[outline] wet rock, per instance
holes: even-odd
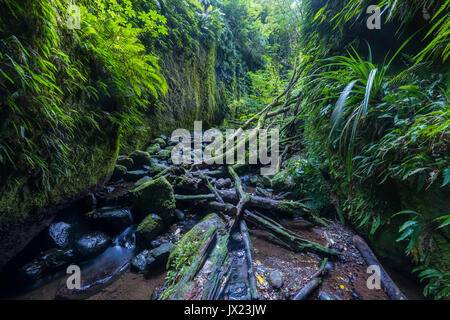
[[[150,247],[153,240],[162,232],[164,227],[163,220],[158,215],[154,214],[150,214],[141,222],[136,230],[136,239],[138,243],[143,246]]]
[[[68,223],[62,222],[56,222],[58,223],[54,223],[49,226],[49,235],[52,241],[57,247],[62,248],[66,248],[69,246],[70,242],[70,235],[69,230],[70,232],[71,227]]]
[[[150,270],[150,268],[163,266],[167,261],[171,251],[172,251],[174,246],[169,242],[163,244],[155,249],[149,250],[145,250],[139,254],[132,260],[131,265],[133,269],[139,272],[146,272]]]
[[[145,150],[151,155],[154,155],[158,153],[161,149],[161,148],[159,144],[154,144],[150,146]]]
[[[157,153],[159,154],[157,154],[160,159],[169,160],[167,159],[171,158],[171,151],[169,150],[162,150]]]
[[[145,165],[151,165],[151,158],[149,153],[144,151],[136,150],[130,156],[133,160],[134,164],[134,168],[140,168]]]
[[[128,226],[132,224],[131,214],[130,210],[126,209],[119,209],[105,208],[97,211],[90,212],[86,214],[86,217],[91,224],[103,230],[108,231],[116,232],[122,230]]]
[[[130,182],[135,182],[141,179],[147,175],[147,171],[141,170],[136,170],[134,171],[130,171],[125,174],[124,179],[125,181]]]
[[[175,215],[178,220],[181,221],[185,220],[185,215],[181,210],[177,209],[175,211]]]
[[[280,289],[283,285],[284,281],[281,272],[277,270],[274,270],[270,272],[268,277],[268,281],[271,286],[276,289]]]
[[[114,169],[113,173],[111,177],[111,181],[116,182],[114,181],[118,181],[124,178],[127,172],[127,168],[121,165],[116,165]]]
[[[253,175],[249,177],[249,181],[250,185],[255,186],[256,186],[259,180],[257,176]]]
[[[271,185],[271,187],[276,190],[283,191],[292,191],[295,186],[292,175],[291,175],[286,171],[282,171],[278,173],[272,178]]]
[[[127,170],[132,170],[133,166],[134,166],[134,162],[132,158],[127,156],[119,156],[117,160],[117,164],[120,165],[121,165],[127,168]]]
[[[165,221],[169,220],[173,217],[176,206],[174,194],[174,191],[170,183],[163,177],[156,180],[150,181],[138,187],[131,192],[134,198],[132,210],[133,216],[139,218],[145,217],[150,212],[157,214]]]
[[[74,254],[73,250],[51,249],[29,263],[25,265],[19,269],[19,273],[22,279],[27,282],[34,281],[38,280],[45,276],[49,275],[54,272],[61,269],[69,264],[74,261]]]
[[[159,163],[153,163],[150,167],[150,168],[149,172],[151,176],[154,176],[160,173],[166,169],[168,167],[164,165]]]
[[[161,138],[157,138],[152,141],[153,146],[154,145],[156,144],[160,145],[160,147],[164,148],[166,146],[166,142],[163,138],[159,137]]]
[[[137,187],[138,187],[144,184],[145,183],[153,180],[152,178],[146,175],[147,176],[145,176],[137,181],[134,186]]]
[[[97,256],[107,249],[107,248],[111,243],[111,238],[103,232],[96,232],[83,236],[76,241],[75,240],[74,250],[76,255],[78,259],[86,260]]]

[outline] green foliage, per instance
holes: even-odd
[[[65,25],[68,18],[67,2],[42,0],[12,1],[1,0],[4,9],[0,17],[0,90],[2,98],[1,118],[0,163],[3,172],[9,172],[8,168],[19,169],[39,181],[48,189],[63,177],[69,177],[73,169],[73,153],[80,153],[84,150],[75,150],[74,145],[82,149],[81,145],[73,142],[96,131],[109,136],[119,125],[125,131],[139,121],[140,110],[146,109],[148,101],[167,91],[167,86],[159,71],[156,58],[148,54],[138,38],[147,32],[154,36],[164,32],[164,18],[154,11],[140,12],[134,10],[134,1],[125,1],[119,4],[116,0],[86,1],[81,4],[81,30],[68,30]],[[2,174],[3,182],[8,177]],[[106,123],[111,124],[104,129]]]

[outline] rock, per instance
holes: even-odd
[[[121,165],[116,165],[114,169],[113,173],[111,177],[111,181],[116,182],[114,181],[118,181],[124,178],[127,172],[127,168]]]
[[[185,219],[185,215],[181,210],[177,209],[175,211],[175,215],[176,217],[179,221],[183,221]]]
[[[172,151],[164,149],[166,150],[162,150],[157,153],[159,154],[157,154],[160,159],[169,160],[167,159],[171,158],[171,152]]]
[[[130,171],[125,174],[124,179],[125,181],[130,182],[135,182],[143,178],[147,175],[147,171],[141,170],[136,170],[134,171]]]
[[[153,180],[152,178],[148,176],[144,176],[144,177],[140,179],[136,182],[134,186],[137,187],[141,186],[142,185],[145,183]]]
[[[117,164],[120,165],[121,165],[127,168],[127,170],[132,170],[133,166],[134,166],[134,162],[132,158],[127,156],[119,156],[117,160]]]
[[[149,172],[151,176],[155,176],[163,171],[168,167],[164,165],[159,163],[153,163],[150,167],[150,168]]]
[[[161,149],[161,148],[159,144],[155,144],[150,146],[145,150],[151,155],[154,155],[158,153]]]
[[[268,281],[271,286],[276,289],[280,289],[283,285],[284,281],[281,272],[277,270],[274,270],[269,273]]]
[[[251,177],[250,175],[249,181],[252,186],[256,186],[259,180],[257,176],[253,175]]]
[[[155,262],[155,258],[153,256],[149,255],[149,250],[144,250],[135,257],[131,262],[131,269],[138,272],[147,272],[150,268],[151,265]]]
[[[132,260],[131,265],[134,270],[141,272],[149,272],[150,268],[163,266],[167,261],[170,254],[174,247],[169,241],[156,248],[151,250],[145,250],[139,254]]]
[[[134,164],[134,168],[136,169],[140,168],[145,165],[151,165],[151,158],[149,153],[144,151],[136,150],[130,156],[133,160]]]
[[[156,144],[161,145],[159,146],[163,148],[167,145],[165,140],[160,137],[161,138],[157,138],[152,141],[153,146],[154,145]]]
[[[58,223],[54,223],[49,226],[49,235],[52,241],[57,247],[62,248],[66,248],[69,246],[70,240],[70,236],[69,232],[71,227],[68,223],[62,222],[56,222]]]
[[[100,254],[107,249],[107,248],[111,243],[111,238],[102,232],[95,232],[90,234],[83,236],[76,241],[75,240],[74,250],[76,255],[79,259],[86,260],[90,259]]]
[[[291,175],[286,171],[281,171],[275,175],[272,179],[271,183],[271,187],[276,190],[281,191],[290,191],[294,189],[295,185],[292,175]]]
[[[147,247],[151,247],[151,242],[162,232],[164,227],[163,220],[158,215],[154,214],[150,214],[140,223],[135,232],[136,236],[136,241],[140,244]]]
[[[173,217],[176,206],[174,194],[174,191],[170,183],[163,177],[146,183],[131,191],[134,199],[132,209],[133,217],[145,217],[149,212],[153,212],[157,214],[165,221],[169,220]]]
[[[167,136],[164,135],[160,135],[160,138],[167,142],[168,139]]]
[[[21,278],[27,282],[31,281],[35,281],[56,271],[59,270],[73,262],[75,257],[73,250],[52,249],[45,252],[39,257],[35,259],[31,262],[25,265],[18,270],[19,274]]]
[[[127,209],[117,209],[107,208],[105,209],[101,209],[97,211],[90,212],[85,215],[88,220],[95,226],[102,230],[115,232],[123,230],[126,227],[132,224],[131,212]]]

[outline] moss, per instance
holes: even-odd
[[[136,230],[136,234],[137,240],[144,242],[148,247],[153,239],[159,235],[163,228],[163,223],[162,218],[155,214],[149,214],[139,225]]]
[[[157,138],[153,140],[152,143],[153,145],[157,144],[161,147],[164,148],[166,145],[166,141],[165,143],[164,139],[160,138]]]
[[[293,179],[289,172],[285,170],[279,172],[272,178],[271,183],[271,187],[276,190],[285,191],[289,191],[293,190],[295,186],[293,180]]]
[[[167,264],[168,274],[167,272],[166,283],[167,288],[162,294],[161,299],[183,299],[183,295],[192,287],[193,282],[189,281],[183,281],[183,278],[192,274],[196,266],[192,263],[197,260],[200,254],[199,250],[204,246],[206,242],[216,230],[224,230],[225,226],[224,222],[215,214],[211,214],[206,217],[185,235],[176,245],[175,249],[171,253]],[[223,259],[224,250],[220,251],[213,250],[210,259],[217,262]],[[223,237],[218,239],[218,243],[226,243],[227,238]]]
[[[160,216],[165,220],[169,220],[173,216],[176,206],[173,188],[167,180],[163,177],[143,184],[132,191],[134,198],[132,212],[138,216],[142,217],[150,212],[154,212]]]

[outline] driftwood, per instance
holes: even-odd
[[[322,283],[322,279],[325,275],[327,271],[325,267],[329,259],[325,258],[322,262],[321,266],[320,266],[318,271],[314,274],[311,280],[294,296],[292,300],[304,300]]]
[[[245,248],[248,268],[248,276],[249,280],[251,297],[252,299],[256,299],[258,298],[256,280],[253,264],[253,249],[251,243],[250,236],[245,221],[242,220],[240,223],[240,228],[244,244],[245,244]]]
[[[291,232],[287,232],[284,228],[280,228],[279,226],[272,223],[265,218],[261,216],[256,215],[245,209],[245,219],[249,222],[265,230],[272,235],[280,239],[284,242],[289,244],[294,250],[299,251],[305,250],[312,251],[316,253],[323,254],[331,256],[336,256],[341,254],[341,253],[333,249],[326,247],[315,242],[304,239],[296,235]]]
[[[390,299],[395,300],[407,300],[407,298],[401,291],[393,281],[382,266],[366,242],[359,236],[354,236],[353,241],[355,245],[358,249],[366,262],[369,266],[374,265],[379,266],[381,274],[381,284],[390,298]]]

